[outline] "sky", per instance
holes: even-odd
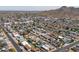
[[[0,6],[0,11],[39,11],[52,10],[57,9],[63,6]],[[74,6],[74,7],[79,8],[78,6]]]
[[[13,10],[25,11],[41,11],[54,9],[61,8],[58,6],[0,6],[0,10],[5,11],[5,10],[9,11],[10,10],[15,11]]]

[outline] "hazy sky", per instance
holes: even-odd
[[[59,6],[0,6],[0,10],[8,10],[6,11],[11,10],[16,10],[29,11],[35,11],[48,10],[60,8]]]

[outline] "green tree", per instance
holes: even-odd
[[[10,52],[15,52],[17,51],[13,48],[9,49]]]

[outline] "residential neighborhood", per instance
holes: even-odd
[[[32,14],[34,13],[31,13],[27,12],[29,13],[21,12],[22,11],[17,12],[13,11],[15,12],[9,11],[11,12],[6,12],[0,13],[0,52],[79,52],[79,19],[77,18],[72,18],[66,17],[62,18],[58,17],[57,18],[52,16],[47,16],[37,14],[39,13],[35,14],[37,13]]]

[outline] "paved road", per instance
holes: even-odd
[[[79,41],[77,41],[73,43],[62,48],[60,48],[52,52],[65,52],[69,50],[69,48],[77,44],[79,44]]]
[[[17,51],[17,52],[21,52],[22,51],[20,47],[19,47],[11,36],[6,29],[2,26],[1,26],[3,30],[8,34],[6,35],[10,38],[9,39],[14,46]]]

